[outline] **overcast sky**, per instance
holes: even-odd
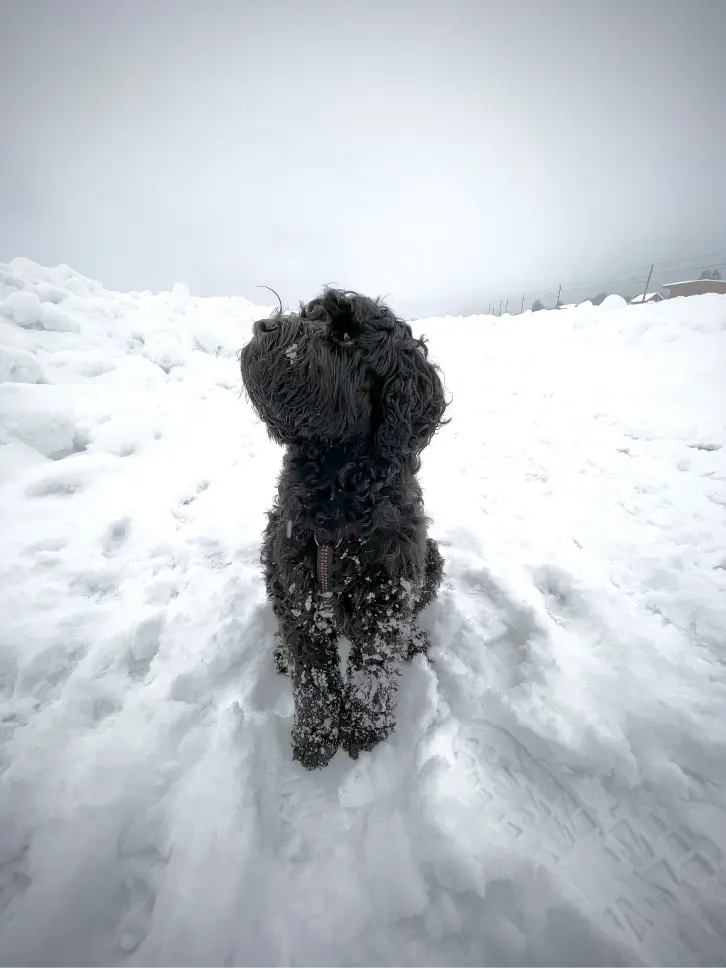
[[[490,299],[572,280],[605,278],[646,262],[726,249],[726,2],[719,0],[284,0],[0,0],[0,262],[21,254],[45,264],[66,263],[116,289],[163,289],[184,280],[195,294],[244,294],[265,302],[255,283],[276,287],[287,304],[310,296],[327,281],[390,297],[397,309],[407,315],[478,310]]]

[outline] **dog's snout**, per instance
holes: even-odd
[[[277,328],[277,320],[273,319],[263,319],[255,322],[253,328],[254,334],[258,336],[271,333]]]

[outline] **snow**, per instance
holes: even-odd
[[[598,307],[593,307],[591,302],[582,305],[589,305],[594,309],[599,310],[599,314],[606,312],[611,312],[619,310],[623,308],[627,305],[627,301],[622,297],[617,294],[608,294]]]
[[[648,302],[654,299],[662,298],[661,294],[654,292],[647,292],[649,293],[636,295],[630,300],[631,304],[636,304],[641,303]]]
[[[681,280],[668,283],[662,284],[662,288],[669,288],[677,286],[698,284],[701,283],[711,283],[709,282],[721,283],[724,281],[720,279],[699,278],[697,279],[693,279]]]
[[[430,664],[418,656],[402,675],[397,729],[389,741],[355,762],[339,751],[326,771],[307,773],[290,759],[291,687],[273,668],[274,625],[258,566],[259,539],[281,457],[241,394],[235,354],[265,309],[240,298],[196,299],[180,284],[170,293],[113,293],[72,271],[16,260],[0,269],[0,793],[0,962],[4,964],[242,965],[723,964],[726,947],[726,668],[723,661],[726,620],[726,297],[715,294],[629,309],[619,297],[561,312],[419,321],[453,396],[451,420],[425,454],[421,482],[447,564],[440,598],[421,616],[433,639]]]

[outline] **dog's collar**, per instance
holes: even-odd
[[[328,539],[322,539],[315,533],[314,538],[316,546],[316,581],[318,592],[322,597],[331,598],[333,594],[332,589],[332,584],[334,553],[344,540],[342,536],[334,543]],[[292,520],[288,519],[286,523],[286,536],[289,540],[292,535]]]
[[[316,569],[317,585],[321,596],[329,597],[333,594],[331,588],[332,582],[333,558],[333,545],[329,543],[321,543],[317,536],[315,538],[317,548]]]
[[[317,549],[316,558],[316,578],[317,590],[321,597],[328,599],[333,597],[333,568],[335,552],[345,540],[345,536],[340,536],[334,544],[327,535],[323,539],[315,533],[314,537]]]

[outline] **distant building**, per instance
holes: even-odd
[[[663,301],[665,297],[660,292],[649,292],[651,293],[640,294],[634,297],[630,300],[630,304],[653,303]]]
[[[717,293],[726,294],[726,280],[700,279],[672,283],[662,285],[662,288],[668,291],[668,298],[709,293]]]

